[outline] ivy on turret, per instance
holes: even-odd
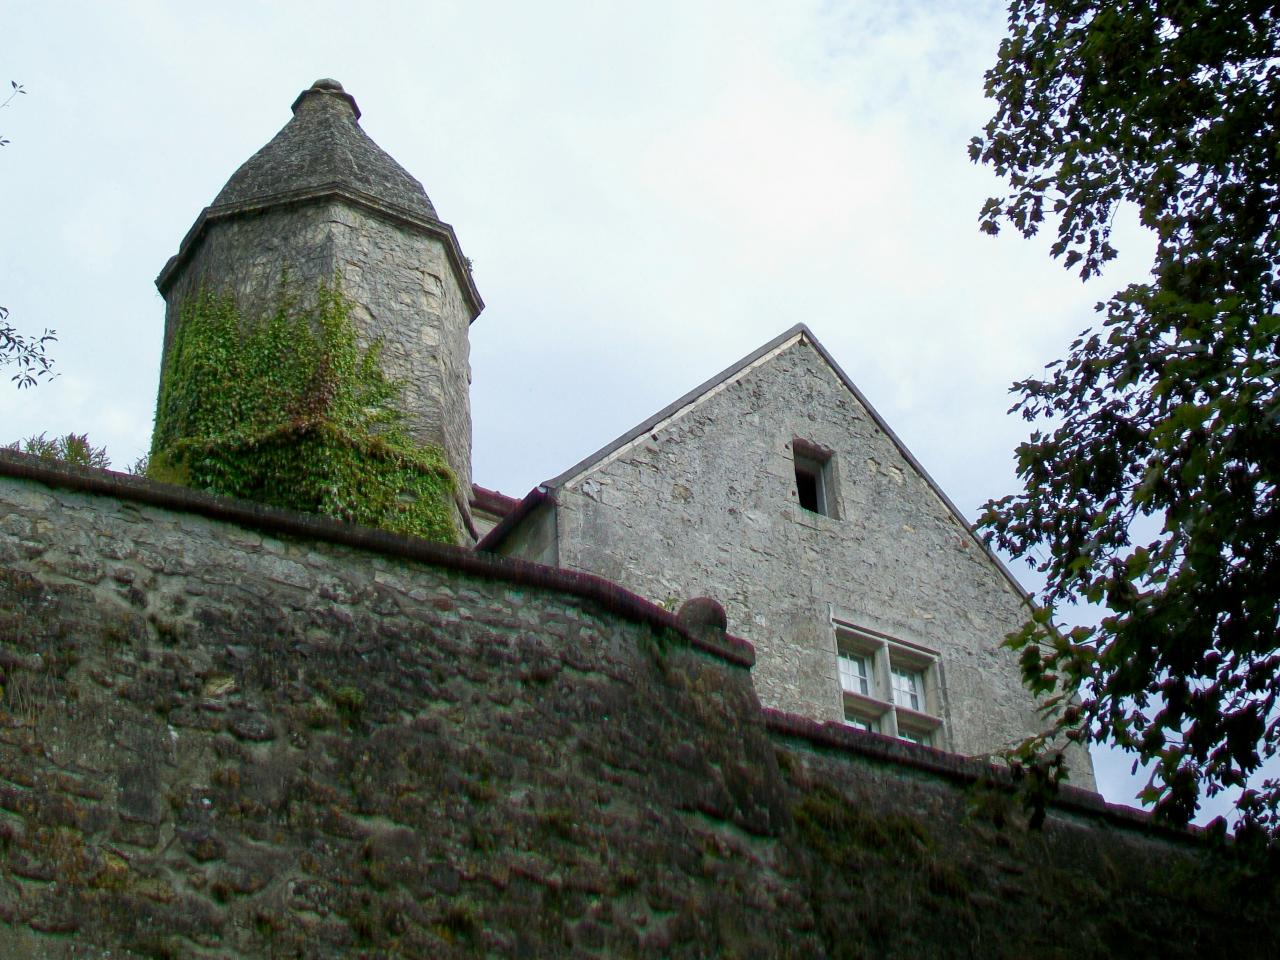
[[[306,306],[282,284],[283,292],[273,313],[260,318],[243,318],[232,300],[203,290],[184,305],[163,369],[147,475],[156,479],[444,542],[456,542],[452,503],[456,482],[439,448],[415,443],[404,429],[405,416],[399,405],[401,385],[381,372],[378,345],[363,349],[357,342],[349,304],[336,286],[322,286]]]

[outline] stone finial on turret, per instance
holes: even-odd
[[[291,109],[295,116],[305,99],[316,94],[334,96],[346,102],[350,107],[357,121],[361,116],[361,112],[354,98],[350,94],[346,93],[341,83],[334,79],[328,78],[322,78],[315,81],[310,87],[299,94],[292,105]]]

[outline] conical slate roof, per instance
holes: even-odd
[[[420,219],[438,220],[437,214],[421,183],[406,171],[362,130],[358,122],[360,111],[354,100],[335,79],[320,79],[300,94],[292,106],[294,116],[276,135],[235,172],[209,208],[210,213],[239,204],[268,201],[279,196],[303,194],[324,187],[354,192]]]
[[[233,174],[211,205],[203,210],[155,281],[165,299],[206,237],[218,224],[260,215],[264,210],[333,199],[365,209],[442,243],[473,318],[483,310],[483,303],[452,227],[440,220],[422,185],[365,134],[358,124],[360,112],[355,100],[336,80],[319,79],[293,102],[293,119]]]

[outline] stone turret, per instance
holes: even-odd
[[[363,342],[382,341],[382,363],[388,375],[405,381],[404,404],[415,439],[440,446],[457,477],[460,531],[470,531],[471,448],[469,325],[484,307],[452,227],[440,220],[422,185],[365,134],[358,122],[361,113],[353,97],[335,80],[323,79],[301,93],[292,106],[294,116],[271,141],[240,167],[199,217],[156,280],[166,303],[165,349],[167,354],[183,302],[202,287],[232,295],[243,313],[251,315],[273,308],[282,276],[288,275],[290,286],[303,291],[337,277],[353,306],[353,318]]]

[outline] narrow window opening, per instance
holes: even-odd
[[[806,511],[830,517],[835,517],[834,504],[835,499],[832,478],[830,452],[797,438],[792,445],[797,497],[800,506]]]
[[[796,458],[795,467],[797,489],[801,508],[811,512],[825,514],[824,503],[825,498],[823,489],[820,468],[816,468],[812,461]]]
[[[932,746],[932,735],[927,731],[904,728],[900,723],[898,735],[900,739],[923,746]]]

